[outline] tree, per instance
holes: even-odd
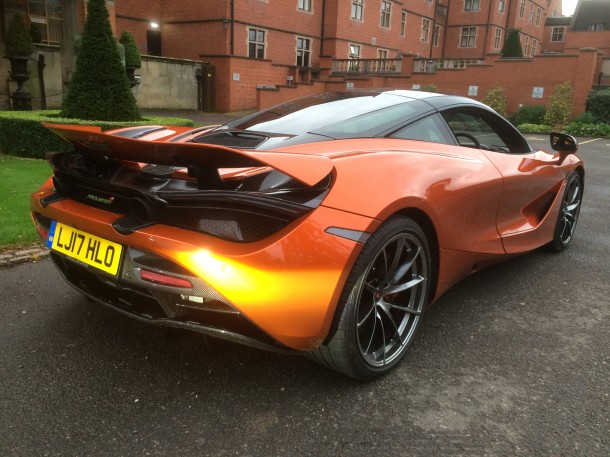
[[[501,51],[501,56],[504,58],[511,58],[509,57],[518,58],[523,57],[523,53],[520,40],[520,29],[508,29],[506,39],[503,47]]]
[[[104,0],[88,0],[88,13],[82,37],[82,43],[76,63],[76,68],[70,83],[68,94],[63,104],[61,115],[65,117],[92,120],[131,121],[140,119],[135,99],[130,90],[130,85],[111,29],[108,11]]]
[[[572,87],[570,82],[566,82],[556,86],[551,97],[547,110],[544,116],[544,123],[547,125],[559,130],[568,124],[571,118],[573,109],[572,98]]]
[[[119,40],[120,43],[124,46],[125,54],[125,67],[140,68],[141,66],[141,56],[134,38],[131,33],[127,31],[123,31]]]
[[[507,117],[507,111],[508,101],[507,97],[504,92],[503,88],[496,86],[488,91],[484,97],[482,102],[490,107],[503,116]]]

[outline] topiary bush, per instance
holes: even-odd
[[[133,68],[141,68],[141,56],[138,48],[134,38],[131,33],[127,31],[123,31],[119,40],[120,43],[124,46],[125,56],[125,66]]]
[[[193,126],[193,121],[189,119],[177,118],[149,117],[133,122],[91,121],[85,121],[60,117],[58,110],[49,110],[47,111],[21,112],[0,112],[0,153],[16,156],[43,159],[47,151],[68,151],[72,149],[71,145],[40,124],[44,122],[67,124],[92,125],[100,126],[102,130],[106,130],[138,125],[144,125]]]
[[[62,117],[92,120],[115,121],[137,121],[140,117],[135,98],[131,92],[129,82],[111,29],[108,12],[104,0],[89,0],[87,18],[82,36],[82,42],[79,55],[77,59],[75,72],[70,82],[69,91],[63,104],[61,113]]]
[[[521,30],[513,28],[508,30],[505,41],[503,47],[501,51],[501,56],[504,58],[523,58],[523,53],[520,38]]]
[[[34,45],[23,16],[19,14],[15,14],[9,23],[6,33],[6,37],[5,52],[7,57],[28,57],[34,52]]]
[[[572,98],[572,87],[570,82],[566,82],[556,86],[551,97],[547,110],[544,116],[544,123],[547,125],[559,130],[566,126],[570,121],[573,109]]]
[[[503,88],[496,86],[488,91],[484,97],[482,102],[490,107],[503,116],[507,116],[507,112],[508,100],[504,92]]]
[[[511,116],[511,121],[514,125],[527,124],[544,124],[544,116],[546,112],[546,107],[542,106],[532,106],[524,105],[519,108],[519,110]]]
[[[606,89],[604,90],[598,90],[590,92],[587,99],[587,111],[591,113],[598,122],[610,123],[610,89]]]

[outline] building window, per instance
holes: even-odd
[[[524,19],[526,3],[526,0],[521,0],[520,6],[519,17],[522,19]]]
[[[534,13],[534,4],[532,3],[530,3],[530,10],[529,14],[528,21],[531,22],[533,21]]]
[[[530,54],[530,49],[529,36],[526,36],[525,38],[524,55],[526,56]]]
[[[266,37],[266,31],[258,29],[250,28],[248,31],[248,57],[252,58],[265,59]]]
[[[495,32],[494,45],[494,49],[500,49],[501,43],[502,33],[502,29],[498,27],[497,27]]]
[[[542,10],[541,8],[537,8],[536,17],[536,22],[535,20],[536,26],[540,26]]]
[[[403,10],[401,14],[401,21],[400,30],[400,34],[403,38],[406,34],[406,28],[407,16],[407,12]]]
[[[381,2],[381,5],[380,27],[389,28],[390,28],[391,18],[391,11],[392,3],[389,1],[385,1],[385,0]]]
[[[467,11],[476,11],[480,9],[480,0],[465,0],[464,6],[464,10]]]
[[[312,0],[298,0],[298,9],[304,11],[311,12],[312,10]]]
[[[297,37],[296,63],[297,66],[308,67],[312,64],[310,62],[311,44],[311,40],[307,38]]]
[[[359,63],[358,61],[361,57],[361,45],[349,44],[348,58],[350,61],[348,67],[348,71],[358,71],[359,67]]]
[[[505,0],[499,0],[498,6],[498,10],[500,13],[504,13],[505,7]]]
[[[565,27],[553,27],[552,30],[551,42],[562,42],[564,41]]]
[[[605,30],[605,24],[603,23],[590,23],[588,29],[590,31],[601,31]]]
[[[535,39],[532,40],[531,53],[532,57],[534,57],[536,52],[537,44],[537,40]]]
[[[421,40],[422,41],[427,42],[429,41],[429,37],[430,27],[431,22],[429,19],[423,18],[422,19]]]
[[[389,51],[384,49],[378,49],[377,52],[377,62],[376,67],[377,71],[382,72],[384,72],[388,70],[388,62],[387,60],[389,55]]]
[[[363,19],[363,12],[364,0],[352,0],[351,17],[351,18],[360,21],[364,20]]]
[[[462,27],[461,32],[460,47],[467,48],[474,48],[476,45],[476,37],[477,27]]]
[[[434,47],[438,47],[439,45],[440,36],[441,30],[441,26],[435,24],[434,27],[432,40],[432,44]]]
[[[31,27],[37,29],[41,38],[42,43],[49,44],[57,44],[61,41],[62,33],[62,19],[63,15],[62,6],[62,2],[58,0],[41,0],[35,1],[29,0],[27,4],[28,17],[31,23]]]

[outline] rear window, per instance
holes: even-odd
[[[311,96],[280,105],[226,125],[230,129],[243,129],[277,134],[298,135],[313,132],[321,133],[327,135],[333,132],[343,135],[359,133],[364,136],[362,132],[385,125],[407,116],[411,116],[418,106],[424,105],[430,108],[426,103],[407,97],[390,93],[375,94],[354,92],[328,93]],[[386,112],[384,108],[397,108]],[[407,106],[415,102],[414,107]]]

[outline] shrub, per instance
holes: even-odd
[[[518,130],[522,133],[551,133],[554,129],[548,125],[540,124],[530,124],[524,123],[526,124],[521,124],[517,126]]]
[[[135,122],[85,121],[59,117],[59,111],[55,110],[48,111],[20,112],[0,112],[0,152],[9,155],[24,157],[44,159],[47,151],[66,151],[71,150],[72,146],[41,125],[41,122],[45,122],[66,124],[97,125],[106,130],[137,125],[161,125],[192,126],[193,122],[189,119],[152,117]]]
[[[117,121],[134,121],[140,118],[135,99],[130,89],[130,84],[119,54],[115,40],[111,30],[108,11],[105,4],[105,0],[90,0],[88,4],[88,13],[82,37],[82,43],[76,64],[75,72],[70,82],[70,87],[61,112],[62,117],[92,120]]]
[[[547,109],[543,106],[534,106],[522,105],[517,112],[512,115],[511,120],[514,125],[527,124],[542,124],[544,123],[543,119]]]
[[[509,29],[507,32],[506,39],[503,47],[501,51],[501,56],[504,58],[519,58],[523,57],[523,53],[520,40],[520,29]]]
[[[28,57],[34,52],[34,46],[29,32],[24,19],[20,14],[15,14],[9,23],[6,35],[6,43],[5,52],[8,57],[14,57],[19,56]]]
[[[610,125],[606,123],[584,123],[572,122],[565,128],[565,132],[575,136],[598,137],[603,137],[610,138]]]
[[[123,31],[119,40],[120,43],[124,46],[125,58],[125,67],[140,68],[141,66],[141,56],[138,48],[133,36],[127,31]]]
[[[556,86],[551,96],[549,105],[544,116],[544,123],[559,130],[568,124],[571,118],[573,108],[572,101],[572,89],[570,81]]]
[[[428,85],[421,86],[419,90],[425,92],[437,92],[438,90],[437,86],[434,84],[426,84]]]
[[[591,91],[588,96],[587,101],[587,110],[596,118],[597,122],[601,122],[610,123],[610,89]]]
[[[572,123],[585,124],[594,124],[598,123],[596,116],[589,112],[586,112],[581,114],[572,120]]]
[[[484,97],[482,102],[490,107],[503,116],[507,116],[507,112],[508,100],[501,87],[496,86],[488,91]]]

